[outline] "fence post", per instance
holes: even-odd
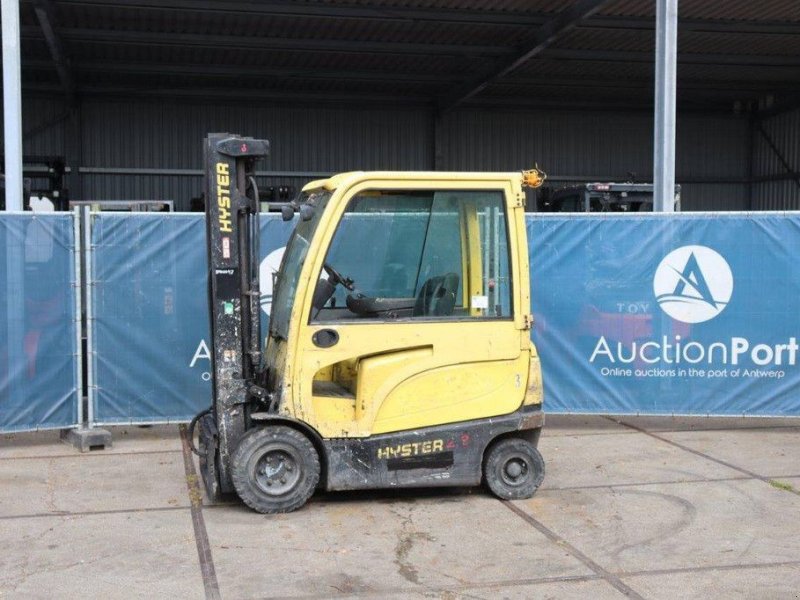
[[[72,212],[73,232],[73,260],[74,278],[73,287],[74,315],[76,342],[75,374],[77,406],[77,421],[80,426],[84,423],[83,374],[83,365],[85,358],[83,350],[82,335],[83,331],[82,312],[83,280],[81,270],[82,246],[80,209],[76,207]]]
[[[91,215],[89,206],[83,206],[83,251],[85,284],[86,290],[84,301],[85,311],[85,329],[86,335],[87,411],[86,420],[88,428],[94,428],[94,410],[95,390],[94,367],[93,336],[93,322],[94,318],[93,307],[93,297],[92,286],[94,282],[91,234]]]
[[[83,322],[83,328],[86,333],[86,352],[82,353],[86,366],[86,412],[82,408],[83,402],[82,389],[78,389],[81,400],[81,406],[79,413],[81,420],[79,428],[62,431],[62,440],[70,443],[82,452],[108,448],[112,446],[112,437],[109,431],[94,427],[94,393],[95,387],[93,357],[93,303],[92,285],[94,284],[91,234],[92,222],[89,206],[84,206],[79,220],[76,208],[76,219],[82,226],[82,245],[76,239],[76,244],[81,247],[83,262],[83,276],[80,283],[85,283],[86,292],[78,294],[77,299],[82,299],[85,318]],[[75,261],[80,264],[80,256]]]

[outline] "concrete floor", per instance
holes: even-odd
[[[0,598],[102,597],[107,598],[597,598],[800,598],[800,420],[621,418],[551,416],[540,446],[547,463],[546,481],[533,500],[505,503],[478,489],[317,495],[302,511],[267,518],[236,504],[211,505],[197,493],[194,462],[187,458],[177,427],[114,429],[114,449],[80,455],[51,432],[0,437]]]

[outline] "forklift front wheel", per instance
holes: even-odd
[[[543,481],[545,472],[544,460],[536,447],[525,439],[512,437],[501,439],[493,443],[486,453],[484,464],[484,479],[491,492],[498,497],[505,500],[510,500],[528,498],[534,494]]]
[[[250,430],[242,437],[231,458],[231,475],[234,486],[241,499],[250,507],[260,513],[278,513],[294,511],[304,505],[314,492],[320,477],[320,465],[318,453],[309,439],[297,430],[284,426],[267,426]]]

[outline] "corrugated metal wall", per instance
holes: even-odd
[[[797,179],[797,175],[792,176],[789,171],[800,172],[800,108],[763,120],[759,131],[757,127],[753,137],[753,208],[759,210],[800,210],[800,183]]]
[[[202,140],[209,131],[227,131],[270,139],[273,155],[260,167],[268,171],[287,173],[311,173],[295,177],[285,175],[261,179],[260,185],[301,185],[318,173],[381,168],[418,169],[430,164],[430,150],[428,116],[423,111],[407,110],[369,109],[356,111],[339,108],[272,108],[236,105],[230,106],[193,104],[90,101],[83,106],[83,165],[89,169],[198,170],[202,165]],[[84,175],[84,196],[96,199],[172,199],[180,209],[187,209],[189,198],[200,194],[203,177],[196,175],[90,173]]]
[[[635,173],[638,181],[652,181],[652,152],[653,134],[652,115],[644,113],[578,112],[573,111],[525,112],[461,111],[447,118],[443,124],[440,151],[442,168],[514,170],[537,163],[549,173],[551,183],[562,185],[575,180],[624,181],[629,172]],[[742,118],[684,114],[677,119],[676,182],[682,184],[683,210],[745,210],[747,201],[746,173],[748,158],[748,121]]]
[[[66,151],[66,143],[68,124],[63,103],[57,100],[39,97],[34,97],[30,99],[24,97],[23,110],[23,150],[24,154],[47,155],[63,155]]]
[[[208,131],[230,131],[270,139],[273,154],[263,168],[275,174],[260,181],[261,186],[291,185],[298,187],[318,174],[358,169],[515,170],[532,166],[535,161],[551,175],[550,182],[559,185],[580,180],[625,180],[630,171],[641,181],[652,179],[652,116],[647,113],[577,112],[563,111],[462,110],[445,115],[437,125],[431,110],[423,108],[272,107],[236,104],[226,105],[195,102],[95,99],[83,101],[81,113],[82,195],[84,199],[173,199],[178,210],[187,210],[190,199],[201,192],[202,139]],[[683,114],[678,118],[677,181],[683,185],[683,210],[739,210],[747,208],[748,120],[735,117]],[[26,152],[67,155],[72,166],[75,162],[69,122],[63,122],[39,133],[26,145]],[[25,104],[25,130],[55,117],[62,111],[57,101],[37,100]]]

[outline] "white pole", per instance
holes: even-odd
[[[81,235],[81,214],[80,207],[75,206],[72,215],[74,241],[73,256],[73,264],[75,281],[74,286],[74,294],[75,310],[74,315],[76,342],[75,374],[77,405],[77,422],[80,427],[85,426],[84,415],[83,376],[83,354],[82,334],[83,281],[81,271],[81,261],[83,242]]]
[[[674,212],[675,158],[676,72],[677,54],[678,0],[656,0],[656,58],[655,81],[654,138],[654,212]]]
[[[83,226],[84,278],[85,294],[83,298],[84,302],[87,344],[86,349],[87,381],[86,385],[87,393],[87,409],[85,417],[86,428],[94,428],[94,408],[96,385],[95,387],[93,334],[93,299],[92,295],[93,275],[93,264],[91,240],[91,218],[90,206],[83,206]]]
[[[20,47],[19,0],[2,0],[2,46],[4,114],[5,186],[6,211],[23,211],[22,152],[22,139]]]

